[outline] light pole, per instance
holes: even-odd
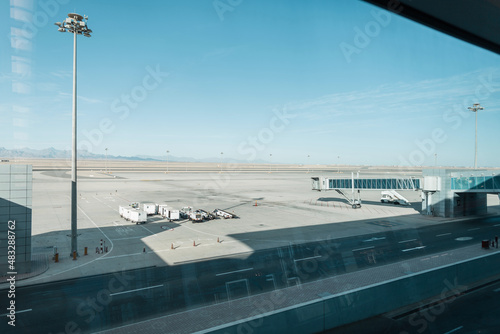
[[[168,158],[169,150],[167,150],[166,153],[166,165],[167,169],[166,172],[168,173],[169,172],[168,165]]]
[[[338,156],[338,173],[340,173],[340,156]]]
[[[108,173],[107,162],[107,154],[108,148],[105,148],[106,157],[105,160],[105,171],[106,175]]]
[[[307,161],[308,165],[307,173],[309,173],[309,164],[310,158],[309,160],[310,156],[311,155],[307,155],[307,159],[308,157]]]
[[[223,152],[219,153],[221,154],[220,163],[220,173],[222,173],[222,160]]]
[[[475,113],[475,152],[474,165],[474,169],[477,169],[477,115],[479,110],[483,110],[484,109],[479,103],[475,103],[472,107],[469,107],[467,108]]]
[[[435,165],[437,168],[437,153],[433,154],[435,155]]]
[[[63,32],[67,31],[74,34],[73,59],[73,97],[72,120],[72,168],[71,191],[71,255],[72,257],[75,251],[77,255],[77,174],[77,94],[77,85],[76,81],[77,75],[76,69],[77,51],[77,35],[83,35],[86,37],[91,37],[92,30],[87,27],[88,16],[82,17],[80,14],[70,13],[64,21],[54,23],[59,27],[58,31]]]
[[[272,154],[270,154],[270,162],[269,169],[269,173],[271,173],[272,161],[271,162],[272,156]]]

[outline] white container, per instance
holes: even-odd
[[[162,204],[158,206],[158,214],[162,216],[162,217],[166,217],[168,216],[168,212],[169,206],[165,204]]]
[[[168,209],[167,213],[167,217],[171,220],[179,220],[180,218],[180,214],[179,210]]]
[[[127,220],[130,220],[131,212],[131,210],[134,210],[130,207],[123,207],[123,216],[121,216]]]
[[[147,213],[144,211],[137,209],[130,209],[130,220],[131,222],[135,222],[137,224],[142,223],[146,223],[147,221]]]
[[[143,205],[143,209],[146,213],[148,215],[154,215],[158,213],[158,205],[153,203],[144,203]]]
[[[119,213],[121,217],[124,217],[124,212],[126,208],[127,207],[121,206],[119,206]]]

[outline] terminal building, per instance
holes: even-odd
[[[7,276],[7,272],[15,272],[18,274],[26,273],[31,271],[31,248],[32,214],[32,165],[0,165],[0,277]],[[15,243],[15,248],[9,246],[9,239],[11,246]],[[8,230],[14,232],[14,234],[10,233],[10,239]],[[12,258],[15,262],[10,261]],[[13,264],[12,268],[8,267]],[[14,249],[15,253],[11,253]]]
[[[336,178],[312,177],[312,190],[334,190],[343,196],[354,208],[361,205],[361,190],[368,190],[391,191],[396,197],[405,198],[396,192],[399,190],[412,190],[421,191],[422,205],[422,214],[440,217],[457,217],[487,214],[487,194],[500,194],[500,175],[498,170],[471,170],[443,169],[429,169],[423,171],[421,177],[388,178],[361,178],[352,176],[351,178]],[[352,195],[348,196],[350,191]]]
[[[422,213],[442,217],[457,217],[473,215],[481,215],[487,213],[487,194],[500,194],[500,175],[498,170],[467,170],[445,169],[432,169],[423,171],[422,206]]]

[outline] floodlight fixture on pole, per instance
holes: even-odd
[[[475,113],[475,152],[474,165],[474,169],[477,169],[477,115],[479,110],[483,110],[484,109],[479,103],[475,103],[472,107],[469,107],[467,108]]]
[[[77,164],[77,79],[77,70],[76,66],[77,60],[77,35],[83,35],[86,37],[91,37],[92,30],[88,28],[87,23],[88,17],[73,13],[69,13],[67,18],[61,22],[56,22],[55,25],[59,27],[57,31],[73,33],[74,37],[73,50],[73,97],[72,120],[72,161],[71,194],[71,251],[70,256],[78,254],[77,245]]]

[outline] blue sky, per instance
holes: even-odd
[[[498,153],[500,110],[500,66],[497,55],[435,31],[360,1],[241,0],[133,1],[12,0],[0,2],[0,83],[1,147],[71,149],[71,112],[73,35],[59,32],[53,22],[61,21],[71,12],[89,15],[88,25],[94,31],[91,39],[78,36],[78,113],[79,147],[101,155],[107,146],[109,155],[164,155],[200,158],[220,158],[251,161],[258,160],[286,163],[393,165],[434,165],[437,153],[438,165],[472,166],[474,157],[474,115],[466,108],[479,102],[485,109],[479,113],[478,166],[499,166]]]

